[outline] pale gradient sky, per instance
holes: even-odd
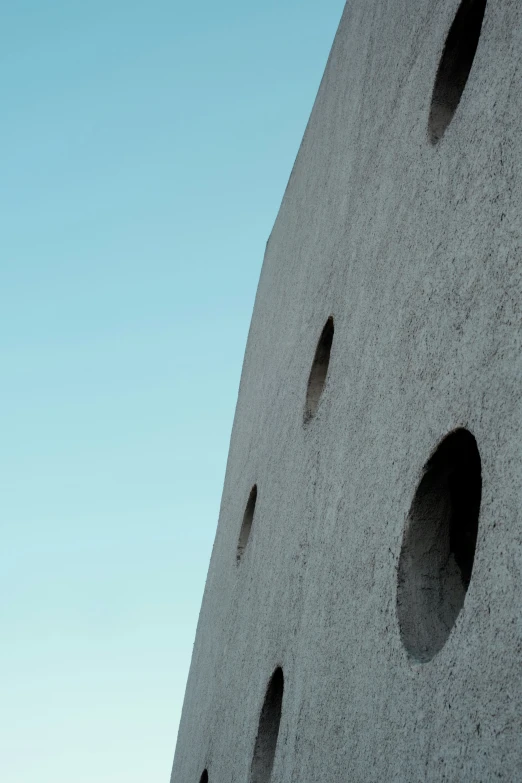
[[[3,5],[0,15],[1,172],[0,345],[2,364],[0,372],[0,620],[1,626],[0,781],[7,783],[168,783],[199,608],[216,525],[242,360],[264,249],[307,121],[344,3],[340,0],[284,0],[175,3],[164,0],[21,0]]]

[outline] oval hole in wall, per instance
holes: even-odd
[[[428,128],[429,138],[434,145],[440,140],[453,117],[460,101],[470,73],[480,37],[487,0],[462,0],[446,40],[436,77],[432,96]]]
[[[208,771],[205,769],[202,774],[200,779],[200,783],[208,783],[209,780]]]
[[[236,554],[236,561],[239,563],[247,545],[250,535],[253,522],[257,497],[257,485],[254,485],[251,490],[244,514],[238,542]]]
[[[270,781],[276,750],[281,717],[284,686],[284,678],[282,668],[278,667],[274,672],[269,682],[260,716],[258,731],[251,768],[250,783],[266,783]]]
[[[429,661],[441,650],[448,638],[463,605],[472,573],[477,538],[482,486],[480,453],[474,436],[467,429],[457,429],[444,438],[426,464],[411,506],[404,533],[398,571],[397,610],[401,638],[408,653],[419,662]]]
[[[329,364],[334,332],[334,326],[333,317],[330,316],[326,322],[322,332],[317,346],[308,381],[306,401],[304,417],[305,422],[309,421],[315,414],[325,385]]]

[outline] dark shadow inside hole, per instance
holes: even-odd
[[[202,774],[200,779],[200,783],[208,783],[209,779],[208,773],[206,769],[205,769]]]
[[[276,750],[281,717],[284,686],[284,678],[282,669],[278,667],[273,674],[268,685],[260,717],[258,730],[251,767],[250,783],[266,783],[270,781]]]
[[[469,76],[479,41],[487,0],[462,0],[447,38],[437,73],[433,90],[428,129],[431,142],[435,144],[440,140],[451,121],[459,104]]]
[[[307,389],[307,394],[304,418],[306,422],[315,415],[325,384],[329,365],[334,332],[334,326],[333,317],[329,317],[322,331],[316,350],[309,377]]]
[[[411,506],[405,530],[399,563],[397,601],[397,611],[402,641],[409,653],[419,661],[428,661],[443,647],[462,607],[472,574],[477,538],[482,485],[480,456],[475,438],[466,429],[458,429],[446,437],[426,464]]]
[[[254,485],[250,493],[246,508],[244,514],[238,542],[236,554],[236,560],[239,562],[246,548],[250,535],[253,522],[257,497],[257,485]]]

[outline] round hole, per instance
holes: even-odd
[[[200,779],[200,783],[208,783],[209,780],[208,771],[205,769],[202,774]]]
[[[237,563],[239,563],[247,545],[251,531],[254,516],[257,497],[257,485],[254,485],[250,493],[244,514],[238,542],[236,556]]]
[[[465,88],[472,66],[479,40],[486,6],[486,0],[462,0],[448,35],[439,66],[432,95],[431,107],[429,119],[429,136],[434,145],[440,140],[453,117]]]
[[[327,375],[334,332],[334,325],[333,318],[329,317],[322,331],[316,350],[308,382],[306,402],[304,418],[305,422],[312,418],[315,414],[323,391]]]
[[[427,662],[443,648],[462,607],[471,578],[476,546],[482,485],[480,456],[475,438],[468,430],[458,429],[445,437],[426,464],[408,515],[399,562],[397,600],[397,612],[401,637],[406,650],[416,661]]]
[[[282,669],[278,667],[273,674],[268,685],[260,717],[258,731],[251,768],[250,783],[268,783],[270,779],[277,745],[281,716],[284,685],[284,678]]]

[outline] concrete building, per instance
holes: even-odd
[[[345,9],[319,91],[266,251],[245,356],[219,520],[198,627],[172,773],[172,783],[298,783],[410,781],[522,781],[522,30],[522,3],[518,0],[349,0]]]

